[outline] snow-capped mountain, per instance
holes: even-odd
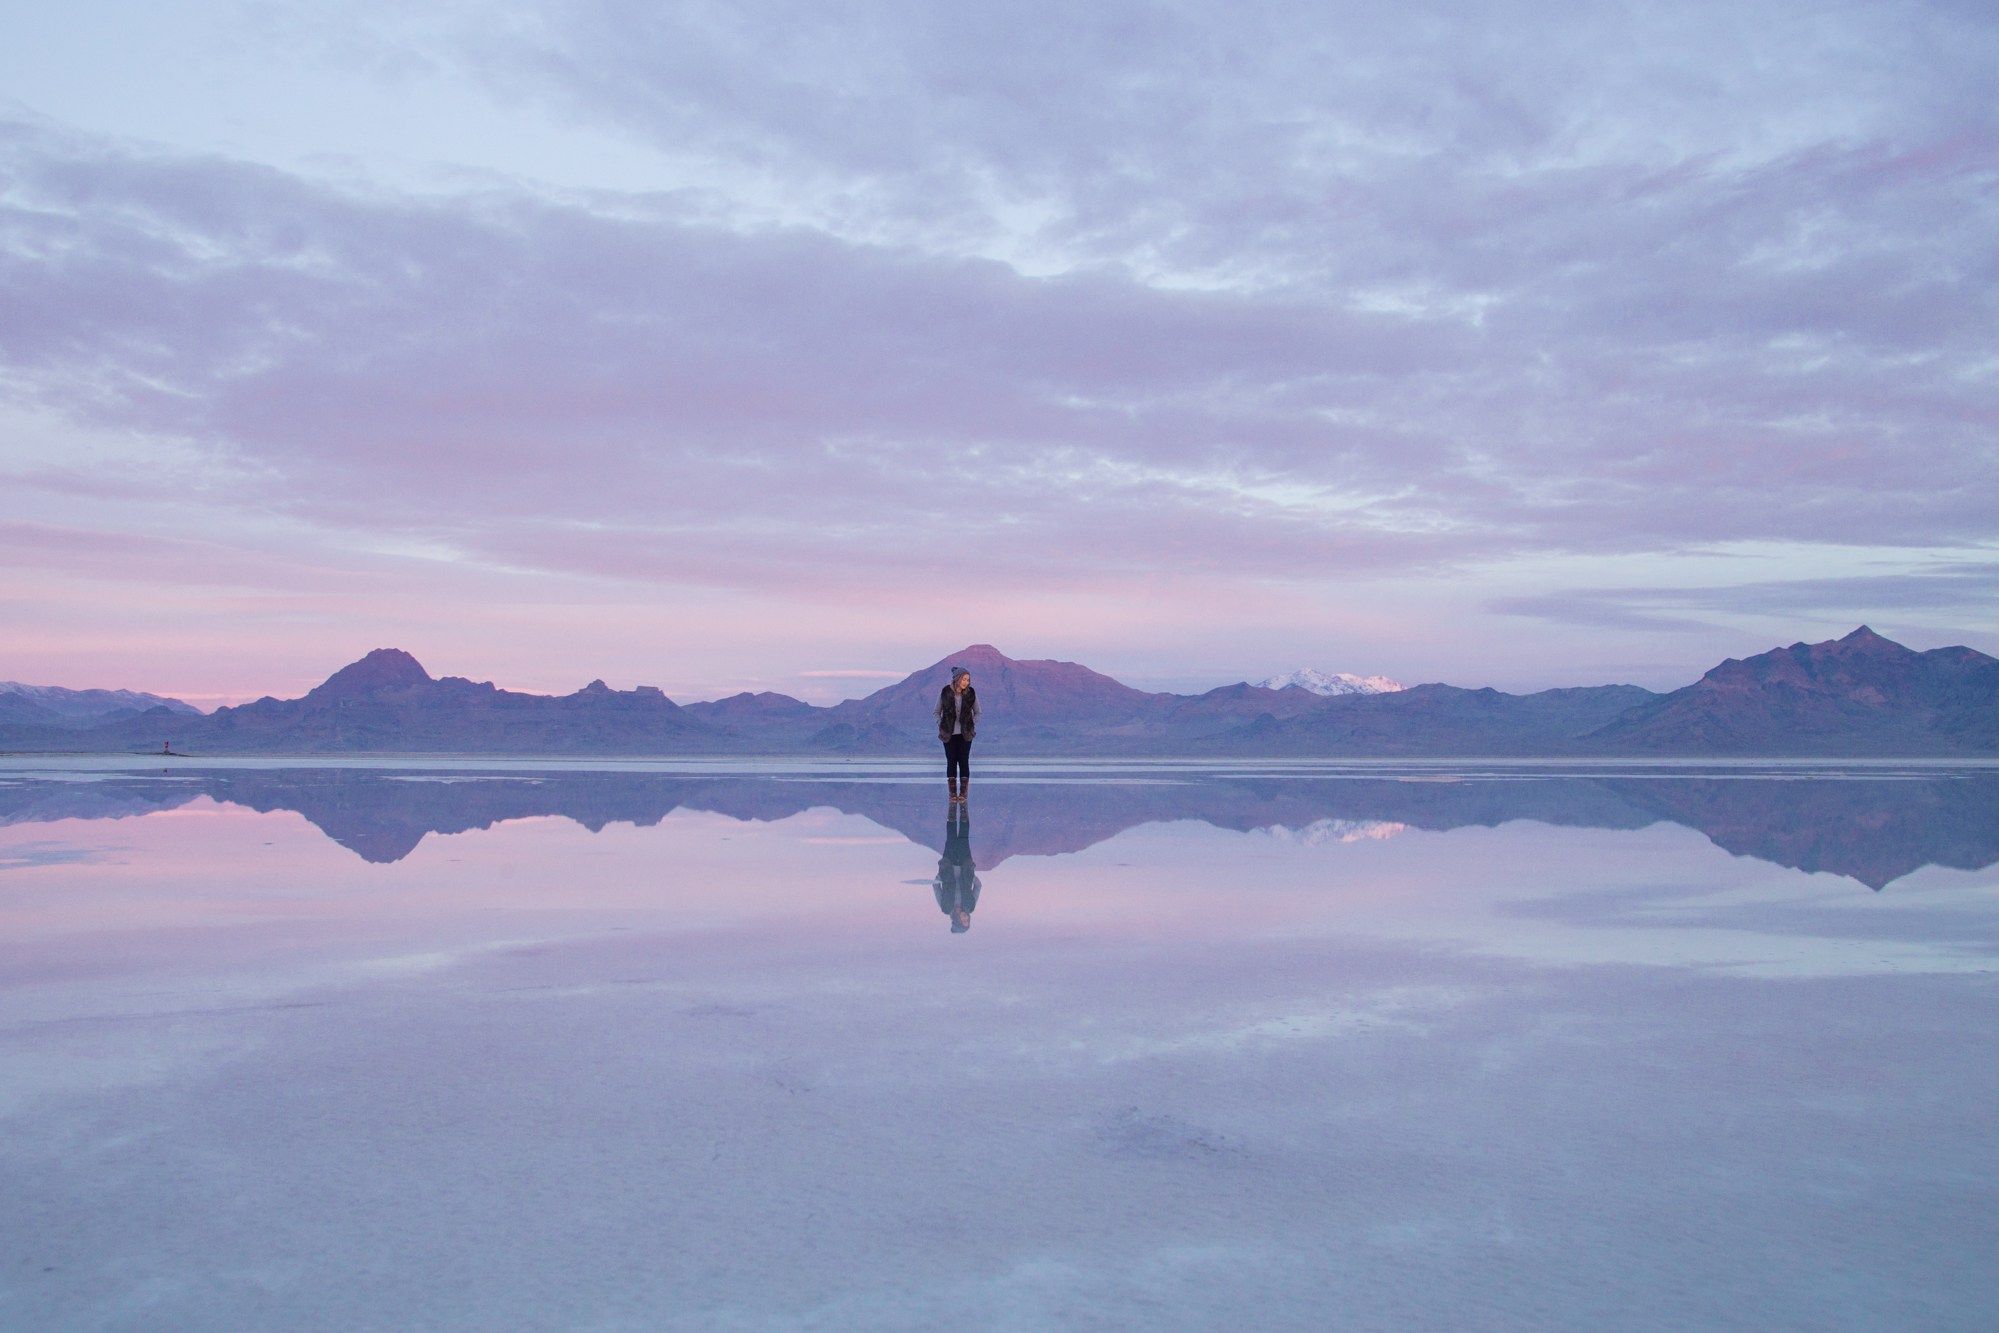
[[[96,689],[73,689],[56,686],[39,686],[0,680],[0,722],[49,725],[65,727],[89,726],[136,717],[150,709],[163,707],[176,714],[200,716],[200,710],[180,700],[137,691]]]
[[[1301,827],[1291,827],[1279,824],[1268,826],[1267,833],[1277,840],[1312,846],[1386,840],[1406,832],[1410,826],[1406,823],[1368,819],[1323,818]]]
[[[1297,687],[1324,696],[1347,695],[1368,695],[1401,692],[1407,687],[1388,677],[1378,675],[1362,676],[1349,673],[1326,673],[1310,668],[1302,668],[1289,673],[1254,682],[1258,687],[1270,689]]]

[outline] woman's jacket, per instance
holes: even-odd
[[[940,740],[948,740],[953,730],[952,697],[955,691],[947,684],[942,691],[935,710]],[[961,732],[968,741],[973,738],[977,715],[976,688],[969,686],[962,693],[962,715],[959,719]]]

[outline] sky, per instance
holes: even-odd
[[[1085,663],[1145,689],[1195,690],[1302,666],[1517,690],[1619,681],[1671,689],[1724,659],[1868,625],[1911,646],[1999,648],[1999,23],[1985,2],[1534,4],[732,3],[133,3],[0,9],[0,679],[168,692],[203,705],[300,692],[373,647],[400,646],[443,673],[545,692],[651,683],[684,700],[773,688],[821,703],[866,692],[968,644]]]

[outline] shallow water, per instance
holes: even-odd
[[[1999,1322],[1999,768],[1959,764],[1062,763],[982,766],[961,828],[927,764],[587,763],[527,760],[467,764],[0,762],[0,1326],[11,1328],[765,1327],[1990,1327]],[[956,931],[941,884],[977,890]]]

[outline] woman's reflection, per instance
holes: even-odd
[[[950,918],[952,934],[969,930],[971,914],[976,905],[981,887],[972,859],[969,838],[969,815],[966,806],[954,804],[948,808],[946,840],[932,887],[939,907]]]

